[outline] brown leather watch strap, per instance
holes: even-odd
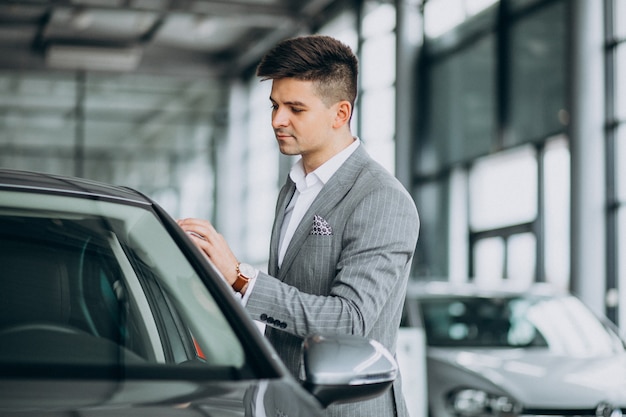
[[[241,275],[238,275],[236,280],[235,281],[232,285],[232,287],[236,292],[240,292],[249,281],[249,279]]]
[[[243,275],[242,274],[239,267],[241,265],[238,263],[236,267],[237,275],[237,277],[235,281],[232,285],[232,287],[236,292],[240,292],[249,281],[249,278]]]

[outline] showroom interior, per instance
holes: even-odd
[[[255,67],[263,53],[281,39],[308,33],[331,34],[352,47],[361,61],[359,94],[352,128],[370,154],[399,178],[414,198],[420,214],[421,228],[412,274],[414,280],[431,280],[529,283],[546,282],[574,292],[597,313],[606,315],[622,329],[626,328],[626,276],[626,2],[619,0],[316,0],[303,2],[283,0],[2,0],[0,6],[0,167],[82,177],[135,188],[156,200],[174,217],[210,218],[244,260],[265,268],[276,197],[294,160],[280,155],[270,125],[269,83],[255,77]]]

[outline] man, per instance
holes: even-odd
[[[375,339],[394,352],[408,277],[419,230],[419,221],[414,203],[406,191],[394,177],[369,157],[358,139],[351,134],[349,125],[356,99],[358,63],[351,49],[331,37],[315,35],[285,40],[269,51],[257,68],[257,75],[264,80],[271,79],[272,126],[281,152],[287,155],[300,155],[279,195],[271,238],[268,274],[239,263],[222,236],[206,220],[188,219],[178,221],[182,228],[191,235],[197,245],[213,262],[236,291],[242,294],[244,304],[251,317],[266,324],[266,335],[295,377],[300,376],[300,355],[302,338],[310,334],[348,333]],[[391,390],[377,398],[358,403],[331,405],[327,411],[332,416],[407,416],[399,378]]]

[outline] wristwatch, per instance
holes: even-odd
[[[248,264],[244,263],[238,263],[236,267],[237,277],[235,281],[232,285],[232,287],[236,292],[240,292],[249,281],[255,277],[256,273],[255,268]]]

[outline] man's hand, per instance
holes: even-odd
[[[212,262],[225,278],[231,287],[237,278],[237,269],[238,261],[223,236],[217,232],[211,223],[207,220],[191,218],[183,219],[176,221],[179,225],[190,237],[194,243]]]

